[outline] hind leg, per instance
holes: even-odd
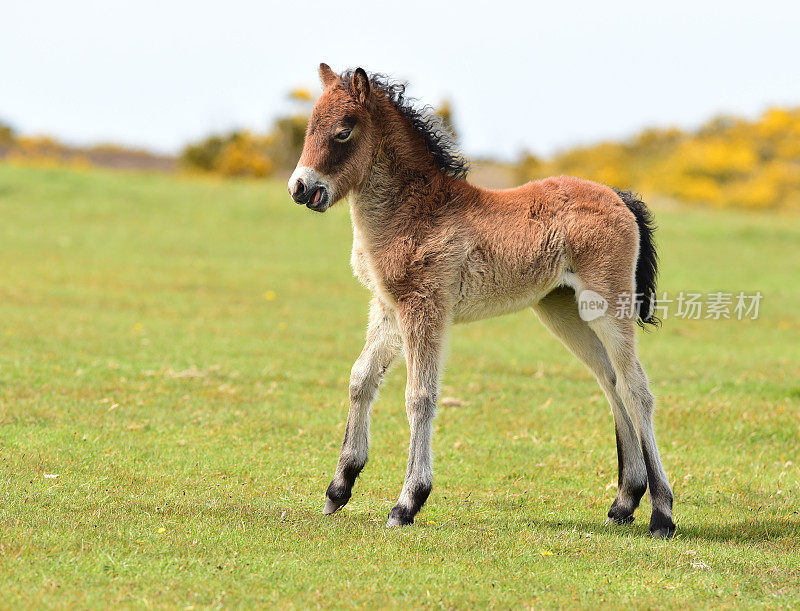
[[[578,358],[586,365],[595,376],[608,399],[614,416],[618,459],[618,488],[616,497],[608,514],[610,522],[625,523],[633,521],[633,515],[647,487],[647,475],[644,459],[634,424],[628,414],[616,389],[616,374],[602,342],[585,321],[580,318],[573,289],[559,288],[549,294],[533,308],[544,325]]]
[[[672,519],[673,495],[662,464],[656,442],[653,425],[654,397],[650,391],[648,379],[637,357],[634,320],[627,318],[615,318],[609,314],[588,323],[603,344],[617,376],[616,390],[624,405],[631,416],[637,431],[645,464],[650,491],[652,511],[649,529],[652,535],[658,537],[671,537],[675,530],[675,525]]]

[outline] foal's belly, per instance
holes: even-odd
[[[491,297],[484,299],[475,299],[459,301],[454,308],[454,323],[461,323],[472,322],[516,312],[531,306],[541,299],[546,293],[537,292],[509,298]]]
[[[558,284],[558,271],[552,268],[519,267],[511,268],[469,268],[461,275],[454,302],[454,322],[458,323],[475,321],[511,313],[530,307],[539,301]]]

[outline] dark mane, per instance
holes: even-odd
[[[421,137],[439,169],[446,174],[455,178],[465,178],[469,169],[468,161],[459,150],[454,136],[445,125],[441,117],[428,105],[420,107],[414,105],[415,99],[405,97],[406,83],[393,80],[388,76],[380,74],[369,74],[370,85],[373,89],[381,92],[390,100],[410,123]],[[341,75],[341,85],[349,92],[352,82],[353,70],[349,69]]]

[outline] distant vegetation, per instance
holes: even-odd
[[[649,196],[660,195],[691,203],[725,207],[762,208],[800,208],[800,109],[772,108],[753,121],[730,117],[717,117],[693,132],[676,129],[648,129],[625,141],[611,141],[571,149],[547,159],[524,153],[516,163],[491,162],[505,177],[500,181],[517,184],[550,175],[571,174],[618,187],[635,189]],[[46,137],[20,137],[8,126],[0,123],[0,159],[23,163],[46,163],[78,166],[91,165],[171,171],[175,168],[232,177],[254,177],[285,176],[291,171],[300,155],[308,118],[314,97],[307,89],[296,89],[288,95],[296,106],[296,111],[276,120],[265,134],[245,130],[213,135],[184,147],[179,159],[107,145],[84,148],[70,147]],[[445,101],[438,110],[449,129],[454,129],[451,106]]]
[[[30,165],[60,167],[66,166],[81,169],[91,167],[105,167],[117,169],[126,169],[172,171],[177,168],[176,160],[170,156],[154,154],[145,150],[131,148],[113,144],[99,144],[86,147],[71,146],[48,136],[19,136],[12,127],[0,121],[0,160],[22,165]]]
[[[647,194],[657,194],[688,202],[731,207],[767,208],[776,207],[800,207],[800,109],[772,108],[754,121],[730,117],[715,118],[695,132],[687,132],[676,129],[647,129],[625,142],[607,142],[572,149],[546,160],[526,153],[511,168],[516,183],[558,174],[575,175],[618,187],[633,188]],[[300,113],[277,120],[267,135],[256,135],[246,131],[211,137],[184,150],[182,160],[185,166],[228,176],[255,176],[284,175],[293,168],[302,149],[307,114]],[[453,127],[450,105],[445,102],[439,110],[448,126]],[[301,101],[310,101],[310,95],[302,89],[291,95]]]

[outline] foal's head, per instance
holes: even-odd
[[[288,183],[289,192],[294,201],[321,213],[365,181],[376,140],[371,113],[372,105],[370,80],[363,69],[359,68],[342,78],[324,63],[318,68],[324,91],[314,107],[308,126],[303,151],[297,166]]]
[[[288,185],[289,193],[295,201],[321,213],[334,203],[365,184],[379,148],[388,146],[424,174],[439,172],[454,178],[465,178],[468,166],[467,161],[459,151],[450,132],[443,124],[441,118],[428,107],[417,107],[405,95],[405,85],[376,74],[370,76],[361,68],[337,76],[324,62],[318,69],[324,89],[312,112],[301,157]]]

